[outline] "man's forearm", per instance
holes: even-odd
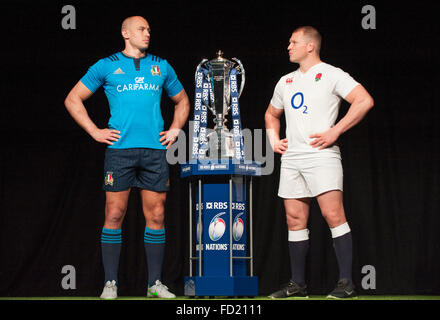
[[[265,120],[266,129],[266,133],[269,139],[269,141],[272,147],[274,146],[274,142],[278,140],[280,140],[279,134],[280,128],[280,121],[278,118],[274,117],[271,115],[266,115]]]
[[[67,97],[65,101],[65,106],[69,113],[72,117],[89,135],[93,136],[93,134],[98,128],[90,118],[85,107],[83,103],[80,99],[70,98],[72,97]]]
[[[184,99],[175,105],[175,109],[174,114],[173,121],[170,127],[170,131],[172,129],[181,129],[185,124],[187,120],[189,113],[189,101],[186,99]]]

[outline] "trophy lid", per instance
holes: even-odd
[[[222,50],[218,50],[216,53],[217,57],[211,60],[211,62],[213,62],[218,61],[223,63],[227,62],[231,62],[231,61],[223,57],[223,53],[224,54]]]

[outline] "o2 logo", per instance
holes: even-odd
[[[291,99],[291,106],[295,109],[299,109],[303,107],[304,107],[303,114],[308,114],[307,109],[309,108],[305,105],[303,105],[304,103],[304,96],[302,92],[298,92],[294,94]],[[300,96],[300,98],[296,99],[297,96]],[[299,104],[297,100],[301,100]]]

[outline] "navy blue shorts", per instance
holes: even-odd
[[[143,148],[123,149],[107,148],[105,153],[104,168],[104,178],[103,189],[106,191],[114,191],[114,192],[127,190],[132,187],[137,187],[141,189],[145,189],[158,192],[169,191],[169,171],[168,164],[166,160],[166,150]]]

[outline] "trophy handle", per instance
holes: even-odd
[[[207,59],[203,59],[198,65],[196,68],[195,75],[195,81],[197,81],[197,73],[198,71],[202,66],[204,64],[209,60]]]
[[[242,63],[239,59],[234,57],[234,58],[230,59],[234,61],[239,65],[240,69],[240,73],[242,77],[242,79],[239,92],[239,97],[240,97],[243,91],[244,86],[245,82],[245,70]]]
[[[197,73],[199,70],[199,69],[204,67],[203,65],[209,62],[209,60],[207,59],[203,59],[198,65],[196,68],[195,75],[195,83],[197,80]],[[202,103],[209,109],[213,112],[214,116],[216,113],[215,111],[210,105],[211,98],[209,93],[208,95],[208,98],[207,105],[203,99],[202,98]]]

